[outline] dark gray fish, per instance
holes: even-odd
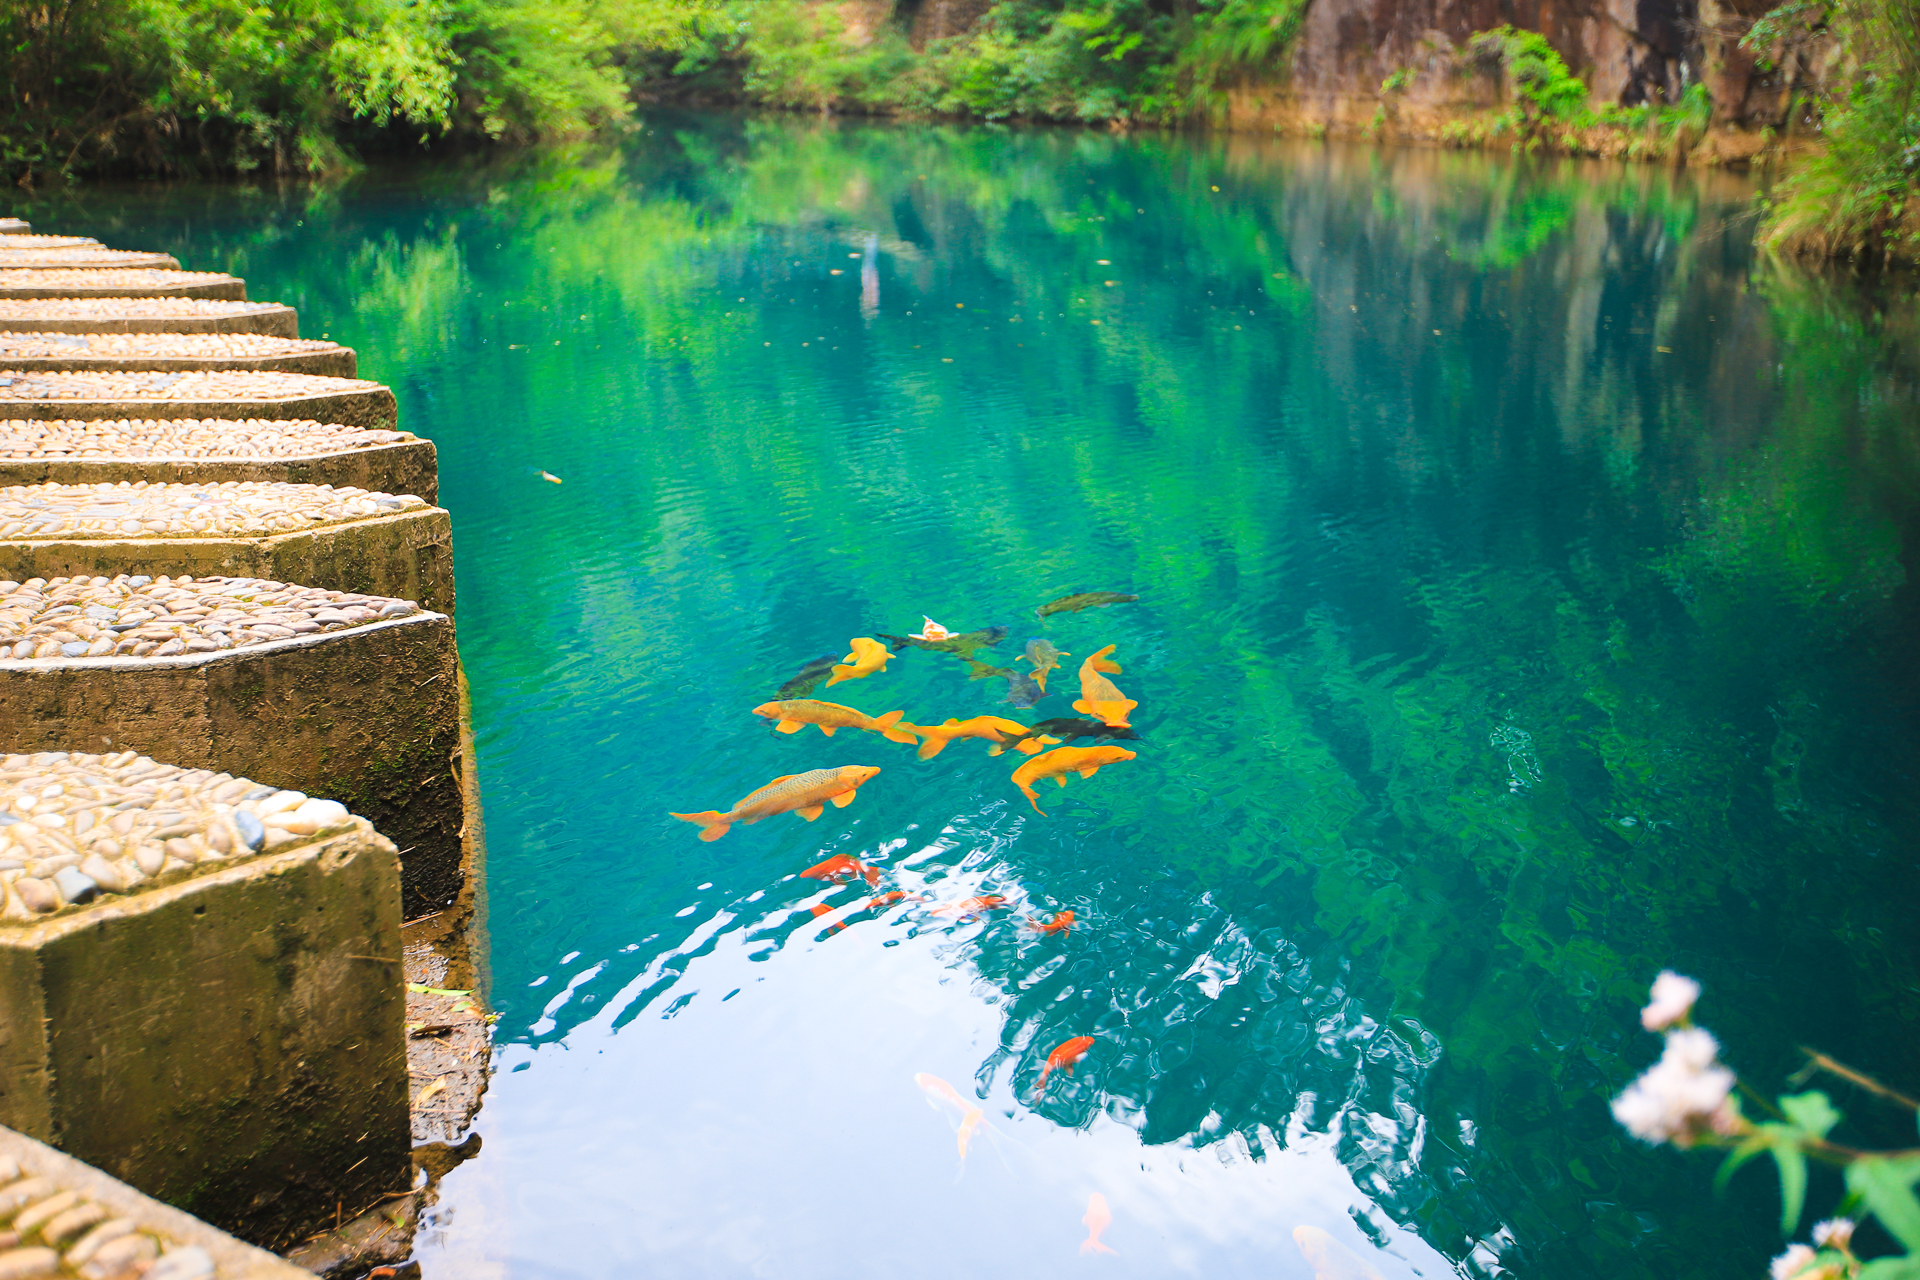
[[[1008,694],[1002,701],[1017,708],[1023,709],[1030,708],[1049,694],[1030,673],[1006,672],[1005,677],[1009,686]]]
[[[826,679],[831,670],[841,659],[841,654],[837,651],[822,655],[804,665],[796,675],[778,688],[776,692],[779,698],[785,700],[804,698]]]
[[[1042,620],[1055,613],[1076,612],[1090,608],[1137,601],[1138,595],[1102,591],[1075,594],[1055,600],[1039,607],[1035,615]]]
[[[1052,736],[1066,743],[1082,737],[1101,739],[1138,740],[1141,736],[1130,727],[1108,725],[1098,719],[1084,719],[1067,717],[1044,720],[1031,726],[1024,737]]]
[[[897,652],[908,646],[948,653],[972,662],[978,649],[997,647],[1009,635],[1009,627],[999,626],[951,636],[944,640],[932,641],[911,637],[875,632],[876,636]]]

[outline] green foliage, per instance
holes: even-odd
[[[1503,26],[1475,34],[1466,42],[1469,56],[1501,66],[1524,120],[1531,125],[1544,120],[1575,120],[1586,108],[1587,86],[1570,72],[1562,58],[1540,33]]]

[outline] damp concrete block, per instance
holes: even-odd
[[[0,1232],[18,1219],[30,1224],[13,1248],[48,1251],[38,1255],[49,1276],[84,1280],[132,1274],[143,1264],[164,1262],[174,1280],[311,1280],[314,1274],[136,1190],[127,1184],[23,1134],[0,1127],[0,1205]],[[46,1207],[56,1203],[69,1205],[49,1217]]]
[[[461,743],[458,662],[452,618],[418,611],[407,616],[218,651],[138,656],[0,658],[0,753],[127,747],[181,766],[220,771],[338,801],[371,821],[400,847],[405,916],[412,918],[442,910],[462,888],[462,795],[454,769]],[[0,640],[11,633],[0,619]]]
[[[324,485],[223,482],[203,485],[96,486],[42,485],[0,488],[0,578],[23,582],[35,578],[154,573],[260,578],[414,601],[432,612],[454,613],[454,575],[450,516],[413,495],[361,494]],[[249,505],[245,516],[211,525],[204,500]],[[77,528],[82,523],[118,529],[137,524],[143,531],[123,533]],[[195,523],[211,526],[203,531],[187,529]],[[23,527],[23,517],[44,522]]]
[[[0,235],[31,234],[31,224],[26,220],[8,217],[0,219]]]
[[[245,280],[220,273],[144,268],[0,268],[0,299],[145,298],[166,297],[246,301]]]
[[[284,304],[195,297],[144,296],[12,297],[0,290],[0,329],[19,332],[74,334],[261,334],[292,339],[298,337],[297,312]]]
[[[410,1185],[399,869],[393,843],[338,805],[203,771],[187,771],[127,752],[112,757],[57,753],[0,758],[0,792],[8,801],[0,938],[0,1122],[227,1231],[278,1251],[334,1220],[336,1204],[360,1209]]]
[[[98,241],[89,237],[44,234],[40,235],[23,233],[0,243],[0,250],[11,252],[33,249],[67,249],[86,248],[98,250],[105,247]]]
[[[265,371],[123,372],[65,371],[32,373],[0,368],[0,411],[9,417],[78,420],[167,417],[184,419],[221,418],[311,419],[376,429],[391,429],[397,424],[397,405],[391,389],[379,383],[357,379]]]
[[[437,502],[437,458],[434,443],[407,433],[370,431],[345,425],[244,419],[205,421],[196,425],[218,435],[189,455],[164,434],[143,429],[181,426],[172,420],[125,420],[102,424],[0,420],[0,486],[56,483],[84,485],[125,481],[206,485],[227,481],[286,482],[320,484],[418,496],[430,504]],[[61,451],[51,447],[69,429],[91,444],[96,435],[121,444],[109,457],[95,451]],[[286,446],[269,449],[260,446],[270,437]],[[82,429],[95,427],[115,429],[81,435]]]
[[[12,239],[0,240],[0,268],[45,269],[103,269],[150,268],[178,270],[181,264],[171,255],[162,253],[109,249],[97,244],[56,247],[30,241],[18,247]]]
[[[353,379],[357,372],[356,352],[333,342],[254,334],[160,333],[81,334],[10,331],[0,317],[0,369],[39,372],[61,371],[94,372],[162,371],[171,372],[238,370],[290,372]]]

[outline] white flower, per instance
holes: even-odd
[[[1771,1280],[1792,1280],[1816,1261],[1816,1251],[1808,1245],[1797,1243],[1791,1245],[1772,1261],[1770,1269]]]
[[[1702,988],[1697,981],[1667,970],[1659,974],[1652,985],[1650,994],[1651,1002],[1641,1011],[1641,1022],[1647,1031],[1661,1031],[1686,1018],[1701,994]]]
[[[1616,1120],[1637,1137],[1650,1142],[1670,1141],[1685,1147],[1705,1131],[1726,1132],[1733,1128],[1737,1114],[1728,1098],[1736,1081],[1733,1073],[1717,1061],[1718,1044],[1706,1030],[1691,1028],[1670,1033],[1661,1059],[1638,1078],[1611,1104]]]
[[[1812,1229],[1812,1237],[1815,1243],[1822,1247],[1831,1247],[1843,1251],[1850,1248],[1851,1237],[1855,1228],[1854,1220],[1845,1218],[1835,1218],[1818,1222]]]

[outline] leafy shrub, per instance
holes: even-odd
[[[1588,92],[1586,85],[1572,74],[1561,57],[1540,33],[1503,26],[1471,35],[1466,46],[1470,58],[1501,67],[1524,121],[1532,127],[1544,120],[1572,121],[1585,114]]]

